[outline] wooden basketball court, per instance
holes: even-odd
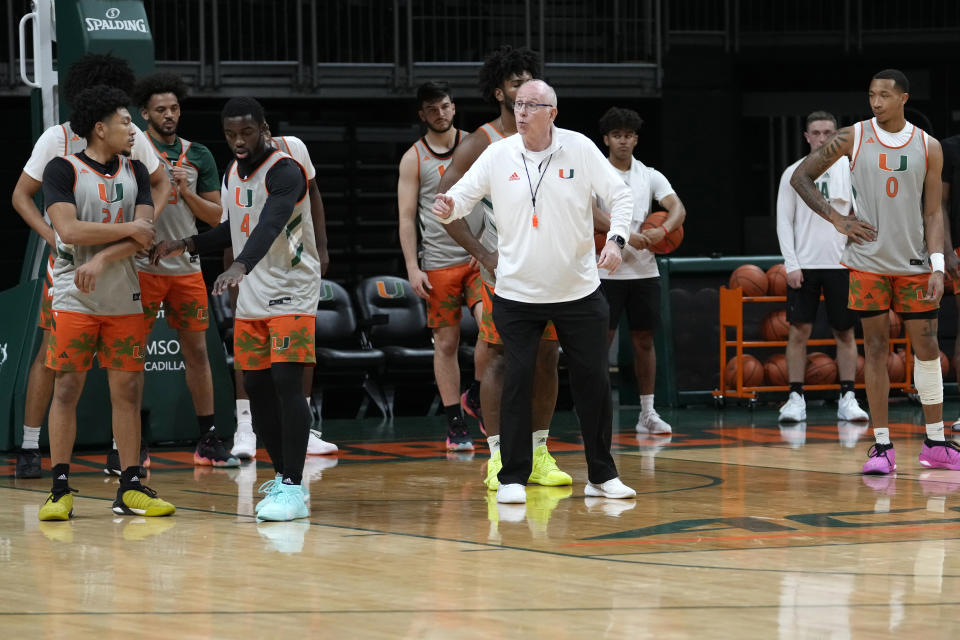
[[[775,409],[685,409],[663,416],[675,425],[673,438],[638,437],[632,431],[635,412],[623,412],[615,441],[621,477],[639,491],[632,501],[584,498],[585,467],[571,413],[557,415],[550,449],[576,482],[572,488],[529,487],[527,505],[498,505],[480,482],[487,453],[481,437],[475,456],[447,456],[442,447],[443,419],[398,419],[393,425],[329,421],[323,436],[341,446],[339,459],[309,459],[312,515],[308,521],[257,524],[251,514],[259,484],[273,475],[264,461],[232,471],[193,468],[191,451],[153,450],[150,484],[179,508],[172,518],[114,517],[110,509],[118,481],[102,474],[103,454],[82,452],[75,458],[71,483],[78,490],[72,522],[40,523],[35,517],[51,480],[14,481],[10,464],[0,482],[0,626],[8,637],[79,638],[130,633],[139,637],[560,638],[800,638],[955,637],[960,628],[960,471],[926,471],[916,461],[922,435],[917,405],[899,404],[890,411],[900,470],[894,478],[864,477],[858,473],[871,439],[864,426],[835,423],[835,406],[812,408],[806,427],[778,428]]]

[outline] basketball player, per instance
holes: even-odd
[[[960,275],[958,271],[960,251],[960,135],[954,135],[940,141],[943,153],[942,186],[943,184],[942,203],[944,217],[945,259],[946,277],[952,281],[955,302],[958,312],[958,330],[956,335],[960,337]],[[960,338],[955,341],[952,363],[955,372],[960,370]],[[952,431],[960,431],[960,417],[952,425]]]
[[[790,325],[786,355],[790,391],[787,402],[780,408],[779,421],[784,422],[799,422],[807,420],[803,384],[807,361],[807,346],[822,294],[836,343],[837,363],[841,388],[836,418],[842,421],[867,421],[870,417],[860,407],[853,392],[857,363],[857,349],[854,332],[857,314],[847,306],[850,272],[839,263],[846,241],[846,236],[837,232],[833,225],[818,216],[797,196],[797,192],[790,186],[790,178],[803,159],[788,166],[781,176],[777,204],[777,230],[781,252],[784,257],[787,281],[787,319]],[[842,215],[847,216],[852,208],[849,162],[846,156],[842,156],[817,179],[815,184],[833,208]],[[807,116],[804,136],[813,154],[837,131],[836,117],[824,111],[815,111]]]
[[[466,303],[480,325],[482,312],[479,271],[471,263],[471,255],[452,239],[431,211],[437,187],[464,132],[454,127],[455,104],[451,100],[449,86],[445,83],[426,82],[419,87],[417,93],[418,116],[427,128],[427,133],[405,152],[400,161],[398,187],[399,236],[407,270],[407,277],[415,293],[426,301],[428,326],[433,333],[435,379],[447,419],[446,448],[452,451],[474,450],[474,446],[461,410],[460,371],[458,357],[461,309]],[[475,380],[464,398],[476,398],[486,361],[487,343],[478,338],[475,350]],[[478,210],[466,218],[473,234],[478,236],[483,226],[483,212]],[[422,251],[418,257],[417,234],[418,223],[422,238]]]
[[[49,406],[54,383],[54,372],[44,365],[52,321],[53,292],[51,288],[55,255],[54,232],[34,202],[34,196],[40,189],[44,169],[51,159],[83,151],[88,141],[75,132],[68,121],[49,128],[39,137],[14,189],[12,203],[15,209],[28,225],[51,247],[38,324],[42,330],[41,344],[29,371],[25,400],[23,442],[17,456],[16,477],[37,478],[41,476],[39,445],[40,429]],[[63,87],[64,98],[73,105],[79,92],[88,87],[102,85],[117,88],[129,95],[134,86],[135,76],[126,61],[110,55],[87,54],[69,67]],[[138,130],[134,145],[129,153],[146,167],[149,172],[153,202],[157,203],[156,214],[161,211],[166,201],[170,185],[145,136]],[[143,464],[149,467],[149,459],[145,448],[141,455]],[[120,472],[118,461],[112,466],[118,476]]]
[[[320,293],[320,263],[314,236],[305,169],[285,153],[270,147],[263,109],[255,99],[233,98],[223,107],[222,120],[225,136],[235,158],[225,173],[220,194],[229,222],[197,236],[158,243],[150,253],[154,263],[166,256],[188,252],[192,255],[220,250],[231,244],[236,260],[215,281],[212,293],[219,296],[231,286],[239,285],[234,334],[235,366],[244,370],[244,385],[250,400],[253,421],[277,472],[269,495],[257,506],[259,520],[286,521],[309,516],[301,483],[311,418],[302,390],[304,363],[315,363],[315,315]]]
[[[937,337],[938,309],[943,290],[944,266],[944,238],[941,205],[942,146],[934,138],[905,120],[904,107],[910,95],[907,77],[899,70],[889,69],[876,74],[869,85],[869,102],[875,117],[843,129],[802,161],[790,182],[810,208],[850,238],[840,261],[850,270],[849,307],[859,311],[864,334],[866,391],[876,442],[869,450],[864,474],[888,474],[896,469],[895,452],[889,436],[887,401],[890,387],[887,366],[889,351],[889,307],[901,313],[914,351],[914,383],[922,403],[927,433],[918,459],[923,467],[960,469],[960,446],[944,437],[942,416],[943,388]],[[845,154],[850,160],[857,216],[846,216],[833,209],[814,182]]]
[[[194,456],[194,464],[221,467],[237,467],[240,461],[226,450],[215,429],[212,375],[206,347],[206,330],[209,324],[209,303],[198,257],[182,255],[162,260],[157,266],[146,260],[138,260],[141,295],[149,336],[162,304],[168,325],[176,330],[184,358],[186,383],[193,401],[200,433]],[[205,146],[185,140],[177,134],[182,102],[187,94],[187,87],[178,75],[167,73],[157,73],[142,79],[135,88],[133,98],[147,124],[148,138],[170,179],[172,190],[163,216],[156,220],[156,241],[175,239],[197,234],[196,219],[213,226],[219,225],[221,213],[218,171],[212,155]]]
[[[272,136],[267,124],[267,141],[272,147],[288,154],[306,170],[309,184],[310,213],[313,220],[314,237],[318,250],[322,275],[326,273],[329,263],[323,202],[316,179],[316,170],[305,143],[295,136]],[[242,370],[235,370],[237,429],[231,454],[241,459],[255,459],[257,446],[249,405],[249,399],[244,391]],[[339,451],[336,445],[322,439],[320,409],[312,403],[313,364],[306,363],[304,367],[303,390],[311,415],[311,428],[308,442],[307,455],[335,455]],[[224,269],[233,263],[233,251],[228,247],[224,252]],[[237,287],[230,287],[229,294],[235,311]],[[220,222],[226,222],[225,212]]]
[[[608,148],[608,159],[632,191],[634,207],[629,239],[622,252],[622,262],[614,274],[606,269],[599,269],[601,288],[610,306],[609,342],[613,340],[620,317],[625,309],[629,323],[634,356],[634,368],[642,409],[635,427],[638,433],[665,435],[672,433],[671,426],[661,418],[654,408],[656,361],[654,337],[660,321],[660,292],[659,273],[655,256],[648,248],[684,223],[686,212],[684,206],[663,174],[632,157],[643,120],[634,110],[612,107],[600,119],[599,124],[604,143]],[[641,225],[648,214],[652,200],[660,202],[669,212],[663,226],[641,232]],[[596,232],[606,235],[610,231],[608,205],[598,199],[594,206],[594,224]]]
[[[49,161],[43,173],[44,201],[55,232],[57,256],[54,269],[53,327],[44,364],[57,372],[49,419],[53,487],[38,515],[40,520],[68,520],[73,514],[73,497],[69,482],[70,461],[77,428],[76,409],[94,353],[107,373],[112,409],[112,425],[123,471],[112,511],[120,515],[160,516],[173,514],[176,508],[140,482],[140,398],[146,349],[146,334],[134,253],[151,245],[154,238],[153,212],[147,171],[139,161],[127,158],[137,130],[126,107],[130,98],[120,90],[100,85],[82,91],[75,97],[72,129],[87,140],[86,150]]]
[[[482,280],[481,287],[483,305],[479,337],[488,344],[488,359],[479,393],[482,416],[481,428],[487,437],[491,455],[484,483],[489,490],[499,490],[498,474],[502,466],[500,451],[500,408],[503,391],[503,343],[493,322],[494,273],[498,243],[491,202],[487,197],[479,206],[484,207],[484,232],[481,240],[476,239],[465,219],[456,220],[444,226],[448,233],[480,263]],[[498,106],[499,118],[483,125],[462,140],[440,182],[437,193],[444,193],[460,179],[489,145],[517,133],[514,103],[518,91],[524,83],[540,74],[540,56],[527,48],[515,48],[505,45],[487,56],[479,74],[479,84],[482,98]],[[539,344],[534,382],[531,429],[532,433],[533,463],[529,483],[547,486],[572,485],[572,477],[559,469],[547,446],[549,426],[557,400],[559,351],[555,328],[549,323]],[[480,414],[468,395],[463,399],[466,412],[479,418]]]

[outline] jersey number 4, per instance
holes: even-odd
[[[245,214],[241,222],[240,227],[240,231],[244,233],[248,238],[250,234],[249,214]]]

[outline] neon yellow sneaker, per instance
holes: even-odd
[[[38,517],[40,521],[63,520],[68,520],[73,514],[73,503],[72,488],[65,493],[56,495],[51,491],[46,500],[39,510]]]
[[[526,515],[531,532],[537,534],[546,533],[548,523],[553,512],[561,501],[570,498],[573,492],[572,486],[562,486],[560,487],[530,487],[527,492]]]
[[[499,471],[502,469],[502,463],[500,451],[499,450],[492,455],[487,465],[487,474],[484,483],[489,491],[496,491],[500,487],[498,476]]]
[[[148,487],[140,484],[137,488],[124,490],[121,486],[117,492],[117,496],[113,506],[113,512],[119,515],[136,515],[150,517],[172,515],[175,511],[174,505],[157,497],[157,493]]]
[[[545,445],[540,445],[533,452],[532,470],[528,480],[528,484],[538,484],[544,486],[563,486],[572,484],[572,479],[570,475],[559,469],[555,460]]]

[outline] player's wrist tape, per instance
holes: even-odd
[[[936,272],[936,271],[945,272],[945,263],[944,254],[938,252],[930,255],[930,259],[933,271]]]

